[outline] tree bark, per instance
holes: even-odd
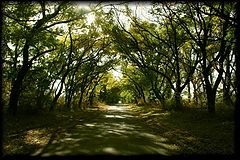
[[[59,98],[61,94],[63,87],[64,82],[68,72],[66,72],[62,78],[61,82],[60,82],[61,84],[60,88],[57,94],[54,98],[53,100],[50,108],[49,111],[54,111],[54,108],[57,102],[57,101]]]
[[[99,77],[97,81],[94,85],[90,93],[89,100],[88,99],[90,107],[94,106],[93,105],[93,102],[95,93],[94,92],[98,84],[102,78],[104,74],[103,75]]]
[[[160,102],[162,104],[162,108],[165,109],[166,109],[165,100],[164,96],[161,96],[158,90],[157,89],[153,89],[153,91],[156,97]]]
[[[213,113],[215,113],[215,104],[216,96],[216,92],[214,92],[209,83],[208,85],[206,85],[207,100],[208,110],[208,112],[212,114]]]
[[[60,97],[62,89],[63,89],[63,84],[61,84],[59,91],[55,97],[54,98],[52,102],[52,104],[49,110],[49,111],[53,111],[59,97]],[[62,83],[62,82],[61,81],[61,83]]]
[[[188,101],[190,105],[191,102],[191,91],[190,82],[189,80],[188,87]]]
[[[17,74],[17,76],[16,80],[13,81],[13,85],[11,89],[11,91],[9,103],[9,107],[8,109],[9,113],[15,115],[17,111],[17,107],[19,99],[20,93],[21,93],[21,89],[23,81],[24,78],[30,68],[31,65],[30,64],[28,61],[29,57],[29,41],[27,38],[24,46],[23,49],[23,64],[20,70]]]
[[[224,104],[228,105],[232,105],[233,103],[231,99],[230,92],[231,75],[230,70],[230,53],[226,58],[226,62],[225,67],[226,65],[225,77],[223,77],[223,100]]]
[[[177,91],[175,93],[175,109],[179,110],[182,109],[182,105],[181,100],[182,100],[181,96],[181,92]]]
[[[144,92],[141,86],[140,88],[141,94],[142,100],[143,98],[144,103],[146,103],[146,100]]]
[[[78,103],[78,108],[83,109],[82,107],[82,103],[84,91],[81,91],[81,92]]]
[[[16,115],[17,109],[17,107],[21,91],[21,87],[22,87],[23,80],[28,71],[30,67],[26,64],[25,66],[24,64],[17,75],[17,76],[16,80],[13,83],[13,85],[11,91],[9,103],[9,107],[8,110],[10,114]]]

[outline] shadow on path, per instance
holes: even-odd
[[[141,122],[134,115],[127,105],[117,105],[113,106],[109,106],[107,111],[96,117],[86,122],[80,120],[73,128],[60,132],[58,137],[62,137],[59,139],[57,138],[52,141],[52,143],[46,146],[40,155],[43,156],[48,156],[57,155],[61,156],[70,155],[100,155],[104,154],[117,155],[137,155],[150,154],[171,155],[177,153],[178,148],[175,144],[171,144],[168,139],[160,136],[155,133]]]

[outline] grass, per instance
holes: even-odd
[[[220,111],[213,115],[208,114],[207,111],[196,109],[186,109],[182,111],[173,111],[175,110],[168,111],[164,111],[156,107],[146,107],[140,106],[135,109],[141,119],[146,122],[149,126],[153,128],[163,135],[175,142],[181,147],[180,153],[183,154],[234,154],[234,117],[232,111]]]

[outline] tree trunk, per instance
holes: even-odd
[[[60,96],[63,88],[63,83],[65,82],[63,82],[65,79],[66,78],[62,79],[60,88],[57,94],[54,98],[53,100],[50,108],[49,111],[53,111],[58,99],[59,99]]]
[[[181,92],[177,91],[175,93],[175,109],[180,110],[178,109],[182,109],[181,96]]]
[[[66,108],[70,108],[71,107],[72,95],[70,92],[71,95],[68,95],[67,99],[67,103]]]
[[[176,84],[175,97],[175,109],[179,110],[177,109],[182,109],[181,96],[181,88],[180,90],[181,86],[180,88],[181,81],[180,77],[179,62],[177,61],[177,80]],[[178,53],[177,55],[177,59],[178,59]]]
[[[195,105],[198,104],[198,100],[197,91],[197,84],[195,84],[192,80],[193,88],[193,99],[196,101],[194,103]]]
[[[205,86],[205,88],[207,96],[207,100],[208,112],[212,114],[215,113],[215,101],[216,91],[214,94],[213,89],[209,80],[210,70],[210,68],[205,66],[207,66],[206,60],[207,62],[207,56],[206,49],[204,48],[202,49],[203,59],[203,74]]]
[[[90,107],[93,107],[94,94],[94,93],[90,95],[89,99],[89,103]]]
[[[146,100],[144,92],[142,88],[140,87],[141,92],[141,96],[143,99],[144,103],[146,103]]]
[[[230,53],[226,58],[226,62],[225,67],[226,65],[225,77],[223,77],[223,100],[224,104],[228,105],[232,105],[233,104],[230,96],[230,86],[231,80],[230,65]]]
[[[17,111],[17,107],[19,99],[20,93],[21,93],[21,89],[23,81],[23,80],[29,69],[29,66],[27,65],[23,65],[18,74],[16,79],[13,84],[11,91],[10,97],[9,104],[8,112],[11,114],[15,115]]]
[[[205,86],[207,96],[207,100],[208,112],[212,114],[215,113],[215,104],[216,94],[216,90],[213,89],[208,79],[208,74],[205,74],[208,72],[204,72],[204,80],[206,85]]]
[[[78,104],[78,108],[83,109],[82,106],[83,94],[85,92],[81,92]]]
[[[160,102],[162,104],[162,108],[165,109],[166,109],[165,100],[164,96],[162,96],[160,95],[158,90],[157,89],[153,89],[153,91],[156,97]]]
[[[181,86],[180,88],[181,83],[180,74],[180,68],[178,60],[178,53],[177,55],[177,59],[176,57],[177,61],[177,80],[176,84],[175,99],[175,106],[176,108],[174,109],[180,109],[182,108],[181,99],[181,88],[180,90]]]
[[[72,99],[75,91],[75,86],[74,88],[72,83],[71,86],[68,92],[69,93],[65,95],[66,97],[66,101],[65,103],[66,105],[65,104],[66,108],[70,108],[71,106]]]
[[[21,93],[21,89],[23,81],[24,78],[30,68],[31,64],[29,64],[28,60],[29,56],[28,54],[29,44],[29,40],[26,40],[26,42],[23,48],[23,64],[19,72],[18,72],[16,80],[13,82],[13,86],[12,87],[10,96],[8,112],[11,114],[15,115],[17,111],[17,107],[19,99],[20,93]]]
[[[191,91],[190,82],[189,80],[188,87],[188,101],[190,105],[191,102]]]
[[[71,108],[72,108],[72,99],[73,95],[66,95],[65,93],[65,99],[64,108],[67,110]]]
[[[208,112],[212,114],[215,113],[215,107],[216,93],[214,93],[213,88],[212,90],[211,86],[207,86],[206,89],[207,94],[207,98]]]
[[[232,105],[233,104],[231,99],[230,92],[230,86],[229,85],[225,86],[224,84],[223,89],[223,100],[224,104],[228,105]]]
[[[88,99],[90,107],[94,106],[93,105],[93,102],[95,94],[94,92],[95,92],[96,87],[103,76],[102,76],[98,79],[97,83],[95,83],[93,88],[92,89],[90,93],[89,100]]]
[[[177,36],[176,29],[171,20],[171,25],[174,32],[174,50],[176,57],[176,77],[177,75],[176,80],[177,78],[176,85],[175,100],[176,104],[175,105],[176,109],[180,109],[182,108],[181,99],[181,78],[180,69],[179,56],[178,47],[177,40]]]

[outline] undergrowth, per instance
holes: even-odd
[[[86,120],[95,117],[99,114],[99,111],[93,110],[88,109],[83,111],[65,111],[43,112],[45,111],[40,112],[30,113],[26,112],[26,113],[22,112],[17,114],[16,116],[12,116],[6,113],[3,113],[3,155],[29,155],[35,152],[47,144],[53,134],[62,129],[66,129],[75,125],[76,122]]]
[[[182,154],[234,154],[234,111],[229,109],[225,110],[218,110],[214,115],[210,114],[205,110],[193,108],[185,108],[181,111],[168,110],[164,110],[157,106],[135,106],[133,109],[138,113],[139,117],[160,134],[165,136],[175,142],[181,147],[180,152]]]

